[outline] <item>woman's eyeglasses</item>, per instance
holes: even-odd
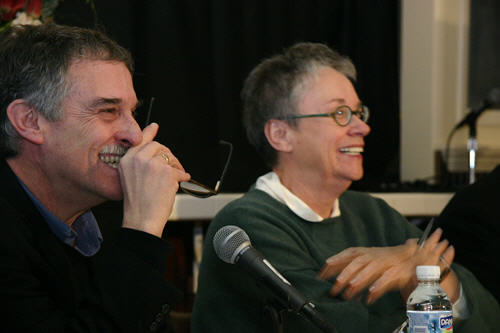
[[[290,119],[297,119],[315,117],[331,117],[338,125],[343,127],[348,125],[351,121],[353,115],[356,116],[364,122],[366,123],[368,121],[370,112],[368,107],[364,105],[361,105],[358,110],[352,110],[348,105],[343,105],[336,108],[333,112],[328,113],[324,113],[301,115],[289,115],[279,119],[285,120]]]

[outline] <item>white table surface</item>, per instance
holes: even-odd
[[[435,216],[439,214],[453,195],[453,193],[437,193],[419,192],[403,193],[396,192],[392,193],[371,193],[371,195],[384,199],[388,204],[397,210],[403,215],[407,217],[418,216]],[[212,197],[203,199],[197,198],[184,194],[177,195],[173,210],[169,220],[174,221],[207,220],[211,220],[221,208],[231,201],[243,196],[243,193],[222,193]]]

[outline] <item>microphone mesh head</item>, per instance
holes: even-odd
[[[218,230],[213,239],[213,243],[214,249],[218,257],[223,261],[227,263],[234,264],[238,255],[242,249],[250,245],[250,240],[248,236],[245,231],[238,227],[233,225],[227,225]]]

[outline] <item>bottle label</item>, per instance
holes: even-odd
[[[409,333],[440,333],[444,332],[449,333],[453,332],[453,322],[452,311],[416,311],[408,310],[407,314],[409,321]]]

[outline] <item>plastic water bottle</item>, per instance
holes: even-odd
[[[440,276],[440,266],[417,266],[416,271],[418,282],[418,286],[410,295],[407,302],[408,330],[409,333],[430,333],[453,332],[453,327],[452,304],[447,294],[442,289],[439,284]]]

